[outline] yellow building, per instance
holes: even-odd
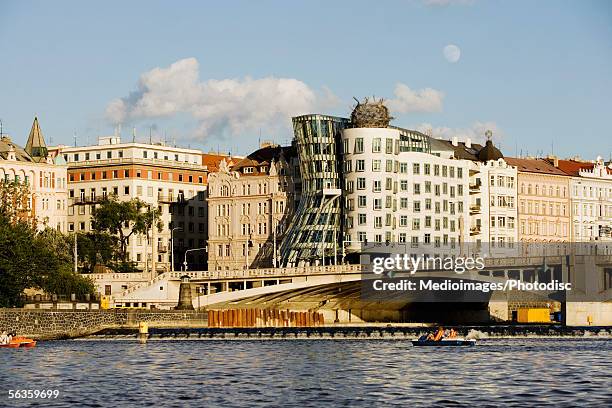
[[[571,219],[569,189],[570,177],[564,172],[542,159],[505,158],[508,164],[517,167],[518,174],[517,197],[518,201],[519,241],[524,242],[570,242],[570,231]]]

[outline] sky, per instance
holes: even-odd
[[[609,158],[612,154],[612,1],[486,1],[482,0],[322,1],[98,1],[0,1],[0,117],[4,130],[18,143],[25,144],[34,116],[38,116],[43,133],[50,144],[90,144],[121,127],[122,140],[151,140],[210,150],[230,151],[234,154],[249,154],[265,139],[285,144],[292,140],[291,117],[311,112],[349,117],[355,98],[384,98],[394,117],[393,125],[430,132],[436,137],[483,140],[485,130],[492,129],[494,141],[507,156],[555,154],[562,157]]]

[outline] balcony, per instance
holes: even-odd
[[[168,246],[166,245],[158,245],[157,249],[158,253],[164,253],[168,252]]]
[[[470,215],[479,214],[481,211],[481,206],[479,205],[470,205]]]
[[[72,198],[73,202],[73,205],[79,205],[94,204],[100,202],[102,199],[102,197],[88,197],[84,196],[86,197],[74,197]]]
[[[469,188],[470,194],[474,194],[480,192],[481,184],[479,183],[471,183],[469,186]]]
[[[470,235],[472,236],[480,234],[481,230],[481,226],[477,225],[476,226],[472,226],[470,229]]]
[[[173,203],[174,201],[174,195],[165,195],[159,194],[158,197],[158,202],[161,203]]]

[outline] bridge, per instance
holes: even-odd
[[[113,306],[118,307],[137,307],[171,309],[177,305],[182,277],[189,277],[193,308],[275,308],[297,310],[320,310],[326,314],[326,321],[354,322],[373,321],[400,321],[413,318],[415,313],[431,314],[432,304],[427,304],[428,312],[418,307],[418,299],[391,300],[387,302],[364,298],[362,291],[365,279],[375,278],[364,264],[354,265],[337,265],[263,269],[166,272],[150,279],[144,274],[98,274],[93,277],[103,293],[105,287],[111,287]],[[555,279],[571,282],[573,287],[564,304],[567,324],[612,324],[612,255],[557,255],[496,258],[485,258],[485,269],[459,275],[452,271],[430,270],[420,271],[415,275],[399,271],[394,279],[432,278],[494,283],[502,283],[510,279],[526,282],[544,282]],[[492,294],[478,311],[472,310],[474,302],[463,302],[437,306],[442,314],[452,316],[453,311],[467,319],[483,319],[492,317],[498,320],[510,320],[509,303],[516,302],[544,304],[559,301],[559,293],[510,293],[497,291]]]

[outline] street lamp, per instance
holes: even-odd
[[[182,228],[178,227],[176,227],[171,229],[171,272],[174,272],[174,243],[173,232],[176,230],[182,231]]]
[[[207,250],[209,248],[205,247],[203,248],[187,249],[185,252],[184,257],[184,261],[183,263],[184,267],[184,271],[187,271],[188,267],[187,260],[187,253],[190,252],[203,250]]]

